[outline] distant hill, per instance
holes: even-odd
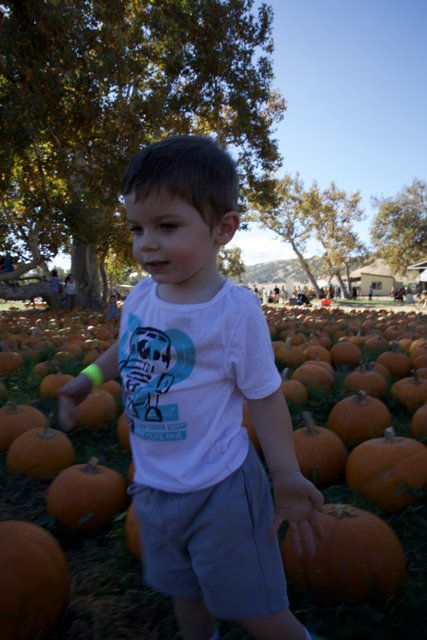
[[[263,284],[280,283],[289,280],[303,284],[308,284],[308,279],[298,260],[296,259],[281,260],[268,262],[247,266],[242,278],[243,284]],[[321,258],[315,256],[307,260],[316,279],[320,279],[327,278],[327,274],[325,274],[321,266]]]

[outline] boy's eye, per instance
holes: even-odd
[[[135,227],[130,227],[130,233],[133,235],[141,235],[143,232],[142,228],[137,226],[133,226]]]
[[[168,231],[176,229],[178,225],[173,223],[162,223],[160,226],[162,230]]]

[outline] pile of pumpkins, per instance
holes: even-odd
[[[7,473],[12,474],[17,472],[29,475],[47,484],[46,499],[46,510],[64,530],[90,531],[108,523],[116,513],[125,509],[126,513],[124,532],[128,548],[140,560],[141,554],[138,525],[132,508],[128,506],[125,479],[115,470],[99,463],[95,457],[82,464],[76,464],[76,452],[71,439],[66,433],[50,426],[48,416],[32,405],[18,404],[8,399],[7,387],[4,383],[9,375],[19,370],[27,358],[34,358],[33,348],[57,346],[58,350],[50,361],[34,364],[33,374],[40,379],[39,398],[57,398],[59,389],[73,376],[60,372],[60,363],[70,357],[81,357],[84,363],[91,362],[112,343],[116,334],[115,327],[100,327],[95,338],[95,324],[88,330],[82,324],[77,331],[72,332],[65,316],[59,318],[60,329],[44,313],[42,326],[41,322],[28,327],[25,315],[19,324],[20,330],[3,336],[3,346],[17,350],[0,352],[0,396],[4,401],[0,411],[0,449],[5,455]],[[0,627],[2,640],[47,638],[67,602],[69,583],[66,555],[54,536],[41,526],[26,521],[5,520],[0,523]],[[79,424],[90,430],[98,430],[116,420],[119,440],[126,449],[130,450],[128,433],[122,435],[125,423],[124,414],[117,420],[117,397],[121,392],[121,385],[115,381],[110,381],[92,391],[80,407]]]
[[[425,497],[427,486],[427,316],[415,313],[365,312],[346,313],[331,309],[299,311],[291,307],[284,309],[265,308],[277,367],[282,375],[282,390],[290,406],[301,408],[306,426],[294,430],[293,434],[296,453],[302,472],[321,489],[344,481],[351,490],[360,494],[387,515],[400,512]],[[282,547],[284,564],[289,581],[299,587],[312,589],[328,604],[337,596],[364,602],[394,594],[403,583],[405,575],[405,554],[399,539],[386,520],[371,512],[346,504],[325,504],[321,516],[324,532],[315,555],[296,555],[288,529]],[[338,377],[342,382],[343,395],[331,409],[324,425],[320,426],[306,409],[310,399],[336,391]],[[391,406],[397,402],[408,413],[409,434],[395,434]],[[246,411],[244,420],[255,446],[260,447]]]
[[[335,389],[337,371],[344,376],[344,395],[333,407],[324,426],[320,426],[308,411],[304,411],[305,426],[294,430],[294,444],[302,472],[321,489],[345,480],[350,488],[363,495],[386,514],[398,513],[421,498],[427,485],[427,449],[424,442],[427,437],[427,315],[368,312],[345,314],[333,309],[265,309],[277,366],[282,376],[282,391],[290,406],[304,408],[319,391],[327,395]],[[5,452],[8,473],[24,472],[48,484],[45,509],[64,529],[92,530],[111,520],[116,512],[126,509],[125,533],[128,548],[140,560],[141,544],[135,513],[126,500],[126,483],[132,480],[132,465],[126,480],[114,470],[93,459],[78,465],[72,440],[65,433],[50,426],[47,417],[35,407],[8,402],[6,386],[0,382],[0,398],[4,398],[0,414],[0,449]],[[314,590],[328,604],[335,596],[367,601],[395,594],[405,578],[405,554],[398,537],[383,517],[348,504],[325,504],[321,516],[324,533],[314,556],[296,555],[287,531],[282,545],[284,563],[290,583]],[[0,624],[3,638],[46,638],[66,603],[68,587],[67,567],[63,550],[49,532],[29,522],[6,521],[0,523],[0,546],[11,550],[0,562],[0,589],[8,593],[0,599]],[[40,397],[57,398],[59,388],[72,377],[61,372],[61,363],[71,357],[80,357],[83,367],[93,361],[117,338],[117,327],[87,313],[50,315],[46,311],[38,321],[23,315],[12,332],[0,324],[0,337],[7,350],[0,352],[0,376],[5,379],[46,346],[57,349],[52,359],[35,364],[32,372],[40,377]],[[124,414],[117,416],[117,395],[122,392],[119,382],[109,382],[93,391],[82,404],[80,424],[91,430],[102,429],[104,424],[116,421],[119,446],[130,452],[128,423]],[[392,398],[410,413],[410,433],[406,436],[394,433],[388,399]],[[260,448],[245,406],[243,421],[256,448]],[[26,580],[31,565],[32,580]]]

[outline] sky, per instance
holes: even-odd
[[[369,245],[369,229],[374,210],[370,197],[389,197],[395,195],[416,178],[427,180],[427,0],[266,0],[274,12],[273,28],[275,86],[286,100],[287,111],[275,134],[284,165],[278,175],[299,173],[307,189],[315,180],[323,190],[333,181],[338,188],[349,193],[359,191],[368,220],[355,226],[361,240]],[[260,230],[255,225],[250,232],[239,231],[231,244],[241,248],[245,265],[295,257],[289,245],[270,232]],[[307,257],[317,252],[317,246],[307,246]]]
[[[339,189],[351,193],[359,190],[368,220],[355,226],[361,240],[369,245],[369,229],[374,210],[371,204],[371,196],[388,197],[395,195],[416,178],[427,179],[427,0],[265,0],[274,10],[273,35],[275,46],[273,64],[275,75],[274,86],[286,100],[287,108],[283,121],[277,125],[275,133],[283,163],[279,176],[285,173],[298,174],[308,189],[314,181],[325,190],[333,180]],[[253,226],[250,231],[239,231],[230,246],[240,246],[245,265],[296,257],[289,246],[272,233]],[[308,244],[306,258],[318,252],[318,246]]]

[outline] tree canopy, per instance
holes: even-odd
[[[362,219],[364,214],[360,206],[361,198],[358,192],[349,195],[345,192],[337,189],[336,185],[332,182],[328,189],[321,191],[315,182],[309,189],[305,189],[304,184],[298,174],[294,176],[287,174],[273,184],[275,207],[261,205],[256,210],[256,215],[261,225],[275,232],[286,242],[290,244],[316,293],[321,294],[314,275],[304,254],[309,239],[316,239],[323,249],[322,257],[330,277],[337,276],[344,293],[347,288],[344,283],[343,272],[355,256],[364,252],[364,248],[353,228],[354,222]]]
[[[0,85],[2,129],[0,140],[1,197],[0,222],[4,244],[30,266],[46,263],[61,247],[71,251],[79,291],[91,305],[100,297],[99,266],[110,250],[117,254],[129,251],[118,228],[122,223],[119,196],[121,175],[129,158],[142,146],[167,135],[178,133],[211,134],[235,153],[241,173],[241,191],[243,210],[248,199],[256,201],[265,195],[264,181],[281,164],[273,129],[284,113],[285,101],[273,88],[272,54],[272,9],[262,3],[254,12],[252,0],[165,0],[133,2],[129,0],[36,0],[1,3],[0,37],[3,45],[0,61]]]
[[[427,183],[419,179],[414,179],[411,185],[405,187],[394,196],[386,198],[374,198],[373,203],[377,213],[372,224],[371,232],[374,243],[382,257],[399,273],[404,273],[409,265],[426,258],[427,252]]]

